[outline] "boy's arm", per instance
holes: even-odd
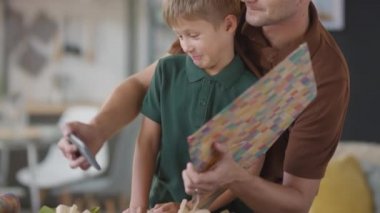
[[[132,185],[130,209],[136,209],[140,207],[144,212],[148,209],[149,193],[154,173],[159,146],[160,142],[161,128],[159,124],[148,118],[144,117],[138,139],[135,145],[135,149],[133,162]]]

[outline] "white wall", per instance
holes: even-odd
[[[4,73],[3,67],[4,67],[3,63],[4,41],[4,32],[3,34],[4,25],[3,18],[4,20],[3,7],[3,1],[1,1],[0,4],[0,98],[1,96],[3,87],[2,82]]]
[[[55,73],[63,73],[69,75],[69,82],[67,86],[66,101],[81,101],[102,102],[112,90],[127,74],[128,59],[127,55],[128,43],[126,6],[126,1],[120,0],[12,0],[11,4],[14,9],[22,13],[25,20],[25,25],[30,26],[33,22],[37,14],[42,11],[57,22],[59,27],[58,32],[50,43],[46,44],[42,44],[34,39],[31,40],[33,44],[48,57],[49,61],[44,67],[38,76],[33,76],[23,70],[18,64],[20,54],[25,46],[25,42],[22,42],[12,53],[10,57],[9,80],[9,91],[21,92],[26,96],[29,101],[39,101],[43,102],[60,100],[55,91],[52,79]],[[78,57],[62,54],[60,50],[65,29],[64,20],[68,17],[74,17],[75,20],[79,20],[83,22],[82,34],[85,51],[85,57]],[[91,59],[91,53],[95,53],[93,59]]]
[[[138,23],[136,27],[136,35],[138,39],[136,42],[138,47],[136,51],[137,61],[136,66],[138,71],[142,69],[153,62],[157,60],[161,57],[167,54],[169,48],[175,39],[175,35],[172,30],[168,27],[166,25],[162,19],[162,10],[161,6],[162,0],[136,0],[136,20],[133,20],[134,23]]]

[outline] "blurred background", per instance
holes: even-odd
[[[60,203],[71,204],[75,203],[83,208],[100,206],[110,212],[117,212],[126,207],[129,201],[131,159],[135,134],[138,128],[138,121],[125,128],[111,140],[102,158],[103,170],[99,172],[76,173],[63,177],[56,168],[68,167],[63,160],[55,159],[52,144],[58,141],[60,134],[58,126],[61,122],[73,119],[67,114],[71,113],[86,120],[92,110],[100,107],[115,86],[128,76],[140,70],[164,54],[169,47],[175,36],[162,20],[160,6],[162,0],[0,0],[0,7],[0,172],[0,193],[12,192],[20,198],[22,209],[26,212],[33,212],[42,205],[55,206]],[[348,61],[351,77],[351,100],[342,139],[347,140],[380,142],[380,100],[378,55],[380,44],[380,28],[378,23],[380,2],[375,0],[347,1],[342,0],[326,1],[316,1],[325,25],[336,39]],[[43,176],[51,176],[54,172],[58,177],[56,182],[43,179]],[[55,165],[53,170],[48,170],[50,165]]]

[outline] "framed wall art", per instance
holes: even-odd
[[[327,30],[334,31],[340,31],[344,29],[345,25],[345,1],[343,0],[312,0],[317,8],[321,22],[325,26]]]

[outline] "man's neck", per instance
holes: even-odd
[[[278,23],[274,25],[266,26],[263,27],[263,33],[270,43],[272,47],[279,48],[277,49],[282,49],[303,38],[307,30],[310,23],[309,14],[309,9],[300,10],[300,12],[294,15],[288,19]]]

